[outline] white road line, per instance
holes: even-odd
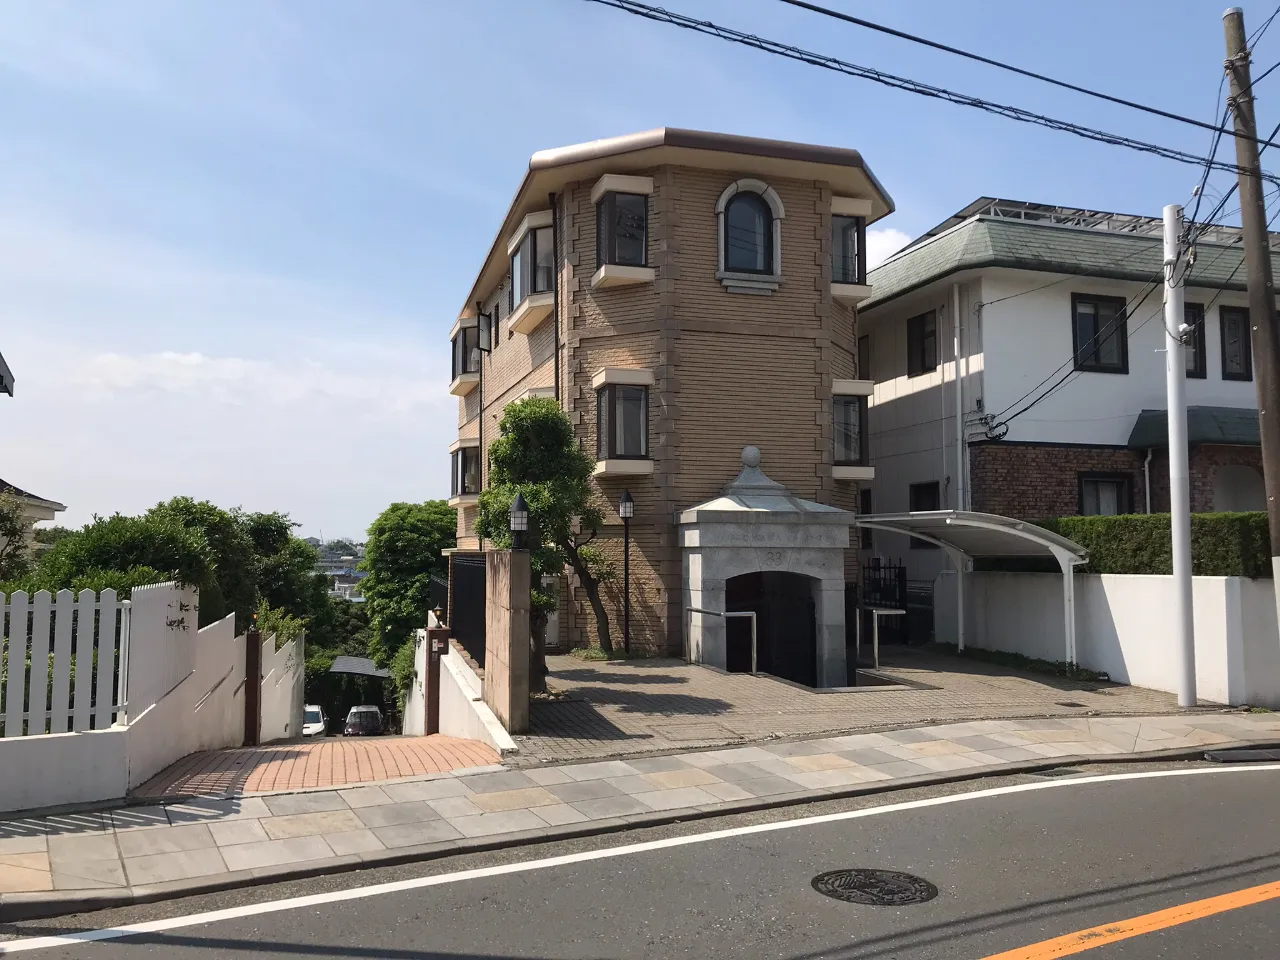
[[[1280,763],[1126,773],[1081,777],[1000,787],[836,813],[706,832],[528,861],[456,872],[242,906],[116,927],[63,935],[0,942],[0,956],[126,937],[371,897],[510,874],[521,873],[750,835],[793,829],[1021,793],[1123,781],[1237,773],[1280,771]]]

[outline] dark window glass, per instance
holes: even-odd
[[[1129,475],[1079,474],[1079,494],[1080,514],[1087,516],[1126,514],[1132,512],[1132,479]]]
[[[871,380],[870,357],[870,340],[869,335],[864,335],[857,338],[857,378],[865,380]]]
[[[610,264],[642,266],[647,265],[647,197],[643,195],[615,193],[606,193],[597,204],[597,265]]]
[[[456,496],[470,494],[478,494],[480,486],[479,465],[479,452],[478,447],[463,447],[452,453],[452,466],[451,495]]]
[[[1090,372],[1127,373],[1127,334],[1124,298],[1073,294],[1073,341],[1075,353],[1075,369]]]
[[[865,255],[864,251],[865,221],[862,217],[832,216],[832,281],[837,283],[860,284],[865,283]]]
[[[834,462],[839,465],[866,465],[863,425],[865,421],[866,398],[861,396],[838,396],[833,399],[834,425]]]
[[[772,213],[765,200],[759,194],[744,192],[736,195],[729,201],[725,214],[725,227],[724,248],[725,270],[731,272],[773,274],[772,233]]]
[[[453,355],[452,378],[456,380],[460,374],[477,372],[479,368],[479,328],[475,326],[461,328],[453,340]]]
[[[912,484],[909,487],[909,508],[910,512],[933,511],[940,509],[940,484],[936,481]],[[910,541],[910,549],[937,549],[937,545],[912,537]]]
[[[873,513],[872,491],[869,486],[865,486],[860,489],[858,513],[867,517]],[[864,527],[860,532],[860,549],[869,550],[873,549],[873,530]]]
[[[1206,363],[1204,317],[1204,306],[1197,303],[1186,303],[1184,309],[1185,322],[1191,329],[1184,347],[1186,378],[1206,378]]]
[[[649,457],[647,429],[648,424],[647,407],[648,391],[647,387],[616,384],[609,384],[597,391],[597,459],[640,459]]]
[[[534,242],[532,262],[534,271],[532,281],[531,292],[544,292],[552,290],[554,283],[554,250],[553,227],[547,226],[531,232]]]
[[[1222,354],[1222,379],[1248,381],[1253,380],[1251,358],[1251,346],[1248,309],[1224,306],[1219,309],[1220,319]]]
[[[546,292],[552,289],[554,280],[554,257],[553,228],[549,226],[528,230],[511,258],[512,293],[509,306],[513,309],[532,293]]]
[[[937,334],[936,311],[930,312],[908,319],[908,376],[915,376],[934,370],[938,365]]]

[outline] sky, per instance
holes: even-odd
[[[97,515],[138,512],[175,494],[292,516],[302,535],[359,538],[388,503],[446,497],[457,400],[448,394],[450,329],[533,151],[665,125],[857,148],[896,202],[896,212],[870,229],[869,250],[874,262],[982,195],[1159,216],[1164,203],[1187,202],[1200,170],[832,73],[578,0],[0,0],[0,350],[16,377],[16,396],[0,398],[0,478],[68,506],[60,521],[76,527]],[[1066,5],[1003,0],[826,1],[826,5],[1050,75],[1208,121],[1221,111],[1222,0],[1077,0]],[[1108,104],[767,0],[659,0],[666,8],[861,64],[1204,155],[1209,132]],[[1280,118],[1280,72],[1258,84],[1258,123],[1266,130]],[[1258,43],[1256,71],[1280,59],[1280,23]],[[1250,31],[1273,12],[1270,3],[1243,5]],[[1228,186],[1229,174],[1214,175],[1209,194]]]

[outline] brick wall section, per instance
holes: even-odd
[[[972,504],[975,511],[1027,519],[1076,515],[1079,511],[1078,472],[1125,473],[1131,477],[1135,509],[1143,510],[1142,452],[1108,447],[1044,446],[1025,444],[995,443],[970,445],[970,470],[973,490]]]
[[[1145,451],[1101,447],[1062,447],[991,443],[970,446],[970,459],[973,488],[973,510],[1029,519],[1078,514],[1078,472],[1127,473],[1132,477],[1133,512],[1146,512],[1144,471]],[[1190,448],[1189,472],[1192,513],[1213,512],[1216,468],[1226,465],[1247,465],[1261,472],[1261,455],[1259,447],[1214,445],[1204,444]],[[1169,511],[1168,450],[1154,449],[1149,466],[1152,502],[1151,512],[1161,513]]]

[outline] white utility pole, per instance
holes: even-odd
[[[1192,585],[1187,418],[1185,383],[1185,355],[1182,339],[1185,327],[1184,296],[1185,252],[1182,246],[1183,208],[1175,203],[1164,207],[1163,232],[1164,269],[1164,312],[1172,556],[1178,673],[1178,703],[1181,708],[1193,707],[1197,704]]]

